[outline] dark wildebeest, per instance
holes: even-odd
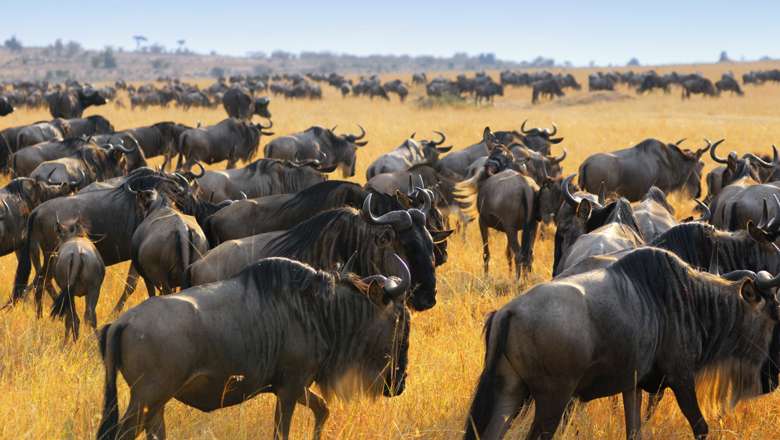
[[[14,108],[9,102],[7,98],[3,96],[0,96],[0,117],[9,115],[9,114],[13,113],[14,109]]]
[[[225,92],[222,98],[223,107],[230,118],[249,120],[255,115],[270,119],[271,115],[269,108],[270,100],[266,97],[254,98],[249,90],[242,87],[234,87]]]
[[[84,319],[95,331],[97,327],[96,308],[105,274],[105,266],[101,257],[94,245],[87,237],[87,232],[77,219],[57,224],[57,230],[59,241],[53,263],[54,277],[61,291],[54,300],[51,312],[51,317],[65,317],[65,340],[72,333],[74,341],[78,339],[79,333],[80,321],[75,309],[75,296],[86,296]]]
[[[767,202],[780,197],[780,182],[774,182],[766,184],[755,184],[743,179],[723,188],[718,196],[714,198],[710,205],[712,216],[710,223],[721,229],[734,231],[746,228],[749,220],[758,225],[761,219]],[[780,202],[770,203],[769,218],[780,216]]]
[[[40,122],[19,128],[16,134],[15,145],[15,151],[33,145],[46,141],[61,140],[70,137],[70,126],[66,120],[62,119],[56,119],[49,122]]]
[[[591,74],[588,77],[588,81],[589,91],[614,91],[615,83],[609,76],[601,74],[601,72],[597,73]]]
[[[547,97],[552,100],[556,97],[562,97],[565,95],[558,81],[554,78],[545,79],[536,81],[532,84],[532,103],[537,104],[541,98]]]
[[[35,145],[23,148],[13,154],[10,159],[11,168],[16,176],[28,176],[39,165],[44,162],[57,159],[76,155],[82,150],[88,148],[100,149],[100,147],[90,138],[70,138],[65,140],[55,140],[39,143]]]
[[[734,76],[729,74],[724,73],[720,80],[716,81],[715,85],[717,89],[718,93],[729,91],[739,96],[743,96],[744,94]]]
[[[366,181],[379,174],[407,170],[415,165],[425,163],[436,163],[439,159],[439,154],[448,152],[453,146],[441,147],[446,139],[445,135],[441,132],[435,131],[440,137],[439,141],[422,140],[418,141],[414,139],[414,133],[399,146],[393,150],[380,156],[367,168],[366,175]]]
[[[718,96],[720,92],[716,89],[711,80],[698,76],[683,80],[681,84],[683,89],[682,94],[682,99],[689,99],[692,94],[701,94],[705,96]]]
[[[237,161],[249,162],[256,153],[259,147],[261,135],[272,135],[274,133],[263,131],[272,127],[272,123],[266,126],[236,119],[228,118],[213,126],[192,128],[181,133],[179,137],[177,162],[176,169],[183,169],[188,170],[197,162],[202,162],[210,164],[227,160],[227,169],[234,168]],[[187,160],[182,164],[184,156]]]
[[[328,168],[321,165],[316,161],[306,161],[302,163],[290,162],[273,159],[259,159],[242,168],[217,171],[206,171],[197,176],[196,191],[204,199],[217,203],[226,200],[236,200],[246,198],[253,198],[277,194],[284,194],[297,192],[315,184],[325,181],[327,177],[324,173],[332,172],[334,167]]]
[[[670,89],[671,82],[669,76],[661,76],[654,72],[652,72],[645,75],[642,79],[636,90],[638,94],[642,94],[645,92],[651,92],[655,89],[661,89],[665,93],[669,93]]]
[[[504,92],[504,89],[502,85],[494,82],[491,80],[477,83],[474,89],[475,100],[475,104],[479,104],[483,99],[492,104],[494,100],[494,96],[503,96]]]
[[[327,398],[334,394],[347,397],[356,392],[392,397],[404,392],[408,355],[410,315],[405,306],[406,294],[411,282],[409,270],[397,256],[391,256],[400,278],[378,275],[362,278],[350,273],[329,274],[295,261],[282,258],[265,259],[248,267],[232,279],[192,288],[173,296],[151,298],[101,329],[99,345],[105,368],[104,411],[97,437],[101,439],[134,438],[142,428],[150,438],[165,438],[164,406],[172,398],[206,412],[241,403],[261,393],[271,392],[277,396],[274,438],[287,440],[294,408],[299,403],[311,409],[315,417],[313,438],[319,440],[328,412],[326,401],[309,389],[315,381]],[[120,420],[116,388],[117,370],[121,372],[127,383],[132,384],[130,402],[124,415]]]
[[[773,146],[773,158],[772,162],[768,162],[757,156],[752,153],[746,153],[740,159],[734,151],[730,152],[726,159],[719,157],[716,152],[716,144],[710,150],[710,157],[717,163],[725,165],[717,167],[707,174],[706,179],[708,190],[708,194],[705,201],[709,203],[718,195],[723,188],[735,182],[746,178],[756,183],[762,183],[765,179],[762,177],[770,178],[777,167],[778,161],[778,156],[777,149]]]
[[[507,238],[507,256],[510,272],[514,263],[516,279],[532,270],[533,258],[533,250],[539,219],[538,193],[539,189],[533,179],[507,167],[514,161],[513,155],[486,127],[483,133],[484,142],[492,152],[482,169],[470,179],[458,185],[457,197],[459,202],[467,206],[464,210],[470,216],[478,215],[483,251],[483,271],[488,274],[490,257],[489,244],[489,227],[504,232]],[[522,245],[518,242],[517,234],[522,229]]]
[[[85,109],[91,106],[98,106],[105,105],[108,101],[98,90],[89,90],[79,89],[77,90],[58,91],[50,94],[45,97],[48,104],[51,115],[55,118],[81,118]]]
[[[711,148],[711,144],[708,140],[706,146],[693,152],[679,148],[681,141],[667,144],[655,139],[646,139],[635,146],[609,153],[597,153],[588,157],[579,167],[579,185],[582,189],[592,193],[598,192],[603,184],[607,193],[615,193],[632,201],[638,201],[648,192],[651,186],[655,186],[667,193],[684,189],[694,198],[699,198],[701,190],[700,174],[703,163],[698,159]]]
[[[660,249],[648,248],[634,251],[607,268],[537,285],[490,316],[486,323],[486,349],[485,364],[477,386],[465,428],[465,439],[501,439],[517,415],[533,401],[537,404],[534,418],[527,439],[552,439],[570,400],[575,397],[585,401],[623,393],[627,438],[639,436],[641,421],[641,390],[655,392],[664,385],[671,388],[696,437],[705,439],[709,428],[701,413],[696,393],[696,378],[705,375],[719,378],[710,382],[712,393],[722,406],[732,406],[740,400],[754,396],[761,390],[761,374],[778,320],[778,302],[775,292],[780,280],[764,272],[736,271],[720,277],[697,271],[673,254]]]
[[[163,169],[167,168],[168,165],[177,152],[179,137],[183,132],[192,128],[186,125],[169,122],[161,122],[148,126],[135,128],[126,130],[120,133],[130,134],[137,140],[146,158],[156,157],[162,155],[164,156]]]
[[[415,85],[425,85],[427,82],[427,77],[425,73],[414,73],[412,76],[412,83]]]
[[[362,276],[380,273],[386,269],[384,262],[390,253],[398,253],[409,264],[412,278],[412,289],[409,301],[411,307],[419,311],[430,309],[436,302],[436,287],[434,241],[426,226],[426,215],[419,209],[403,209],[389,212],[377,217],[370,210],[372,194],[365,199],[362,212],[351,208],[340,208],[323,212],[289,230],[260,234],[246,238],[224,242],[210,251],[200,260],[189,267],[186,277],[189,285],[198,285],[230,278],[247,266],[263,258],[280,256],[299,260],[318,268],[332,269],[345,262],[356,252],[354,272]]]
[[[36,267],[36,275],[34,283],[36,306],[38,316],[42,315],[42,295],[44,287],[53,295],[54,291],[51,283],[50,258],[55,251],[57,243],[56,223],[79,220],[89,225],[89,235],[94,241],[107,267],[131,258],[131,236],[144,217],[136,201],[136,192],[169,185],[174,190],[180,190],[181,183],[175,179],[146,168],[137,170],[118,186],[91,190],[67,197],[61,197],[49,200],[41,204],[32,211],[28,219],[25,240],[19,252],[19,259],[11,301],[16,303],[23,295],[31,270],[31,262],[35,257]],[[38,259],[39,252],[43,255],[43,260]],[[37,270],[41,260],[43,265]]]
[[[319,160],[326,166],[336,165],[340,167],[345,178],[355,176],[356,156],[357,148],[367,145],[368,141],[360,141],[365,137],[366,131],[360,126],[361,134],[357,135],[348,134],[344,135],[335,135],[335,127],[328,129],[318,126],[313,126],[302,132],[277,138],[268,143],[264,149],[265,158],[273,158],[291,161],[312,160]]]
[[[637,225],[640,233],[646,242],[650,242],[677,224],[674,216],[675,210],[667,200],[665,193],[653,185],[641,201],[637,202],[632,206]]]
[[[68,123],[69,127],[68,137],[75,137],[90,136],[104,134],[109,134],[114,132],[114,127],[105,117],[98,115],[93,115],[85,118],[81,118],[67,119],[66,122]]]

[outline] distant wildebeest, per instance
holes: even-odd
[[[49,106],[49,110],[53,118],[81,118],[85,109],[91,106],[99,106],[104,105],[109,101],[98,91],[81,89],[75,90],[71,90],[54,92],[46,96],[46,100]]]
[[[720,80],[716,81],[715,85],[719,94],[725,91],[729,91],[739,96],[743,96],[744,94],[734,76],[729,74],[724,73]]]
[[[60,140],[70,137],[70,126],[66,120],[62,119],[55,119],[49,122],[39,122],[26,126],[22,127],[16,132],[15,147],[14,152],[25,147],[52,140]]]
[[[483,100],[493,104],[494,96],[504,96],[504,90],[502,85],[494,82],[492,80],[488,82],[481,82],[476,85],[474,89],[475,103],[478,104]]]
[[[375,216],[370,208],[372,195],[368,195],[361,212],[352,208],[340,208],[320,213],[288,230],[260,234],[241,239],[224,242],[210,251],[201,259],[187,269],[188,285],[198,285],[225,279],[233,276],[247,266],[263,258],[280,256],[295,259],[322,269],[332,269],[345,262],[356,252],[354,272],[362,276],[380,273],[385,269],[384,263],[389,252],[397,252],[408,263],[411,273],[413,289],[408,304],[417,311],[428,310],[436,304],[436,285],[434,239],[426,227],[426,216],[420,209],[402,209]]]
[[[532,84],[532,103],[537,104],[541,98],[547,97],[552,100],[556,97],[562,97],[565,95],[558,81],[551,77],[550,79],[546,79],[537,81]]]
[[[664,93],[669,93],[670,89],[670,79],[666,76],[661,76],[654,72],[651,72],[643,76],[641,83],[638,86],[636,90],[638,94],[642,94],[645,92],[651,92],[655,89],[660,89],[664,91]]]
[[[7,98],[3,96],[0,96],[0,117],[9,115],[9,114],[13,113],[14,109],[14,108],[9,102]]]
[[[608,153],[597,153],[590,156],[579,166],[579,187],[591,193],[597,193],[603,184],[607,193],[615,193],[626,198],[630,201],[638,201],[648,192],[651,186],[655,186],[667,193],[675,191],[684,190],[694,198],[699,198],[701,190],[700,180],[703,163],[698,159],[711,148],[711,144],[708,140],[706,146],[695,151],[684,150],[679,147],[682,141],[667,144],[655,139],[646,139],[635,146]]]
[[[387,82],[383,86],[384,90],[389,93],[394,93],[398,95],[401,102],[404,102],[409,93],[407,86],[399,79],[397,79]]]
[[[80,137],[114,133],[114,126],[104,117],[100,115],[93,115],[85,118],[75,118],[66,120],[69,126],[68,137]]]
[[[641,421],[641,390],[655,392],[668,385],[697,438],[705,438],[709,432],[696,396],[696,377],[711,369],[719,380],[711,382],[713,395],[722,406],[732,406],[740,400],[756,396],[761,390],[761,374],[778,320],[778,302],[775,292],[780,280],[764,272],[736,271],[719,277],[697,271],[671,252],[646,247],[632,252],[607,268],[555,281],[539,284],[489,316],[485,326],[486,346],[485,364],[477,386],[465,426],[465,439],[497,439],[503,437],[517,415],[533,401],[537,404],[534,420],[527,435],[527,439],[552,438],[571,399],[575,397],[585,401],[623,393],[627,439],[639,436]]]
[[[96,308],[105,274],[105,266],[101,257],[95,246],[87,237],[87,233],[84,226],[77,220],[71,220],[64,223],[57,223],[57,230],[59,241],[53,266],[55,279],[61,290],[54,300],[51,312],[51,317],[65,317],[65,340],[72,333],[74,341],[78,339],[80,323],[75,307],[75,296],[86,296],[84,319],[95,331],[97,327]]]
[[[715,96],[719,95],[719,90],[713,85],[712,81],[706,78],[696,75],[682,81],[681,85],[683,89],[682,94],[682,99],[689,99],[692,94],[701,94],[705,96]]]
[[[414,133],[399,146],[393,150],[380,156],[367,168],[366,175],[367,181],[376,175],[383,173],[387,173],[406,170],[415,165],[423,163],[434,163],[439,161],[439,154],[449,152],[452,146],[444,147],[440,147],[446,139],[445,135],[437,131],[433,131],[441,137],[438,141],[424,140],[418,141],[414,139]]]
[[[205,199],[217,203],[226,200],[234,200],[297,192],[315,184],[327,180],[325,173],[333,172],[334,168],[328,168],[321,165],[318,161],[290,162],[273,159],[259,159],[242,168],[214,171],[210,170],[196,176],[196,192]]]
[[[192,128],[186,125],[168,121],[164,122],[159,122],[152,125],[130,129],[120,132],[132,135],[137,141],[143,151],[146,158],[153,158],[161,155],[164,156],[163,169],[166,169],[168,165],[177,152],[179,137],[182,133]],[[109,142],[115,140],[109,137]]]
[[[223,107],[230,118],[249,120],[255,115],[270,119],[271,115],[269,108],[270,100],[266,97],[262,97],[254,98],[248,89],[241,87],[234,87],[225,92],[222,98]]]
[[[272,127],[272,123],[266,126],[236,119],[228,118],[215,125],[206,127],[192,128],[181,133],[178,142],[178,156],[176,168],[189,170],[196,162],[202,162],[210,164],[227,160],[227,169],[234,168],[238,161],[249,162],[255,155],[259,147],[261,135],[272,136],[273,132],[263,131]],[[183,164],[183,158],[187,158]]]
[[[296,403],[309,407],[315,416],[313,439],[319,440],[328,412],[326,401],[309,389],[315,381],[327,400],[332,394],[347,397],[356,392],[392,397],[404,392],[408,357],[410,316],[405,306],[406,294],[411,284],[409,271],[397,256],[391,256],[400,278],[377,275],[361,278],[351,273],[329,274],[295,261],[279,258],[266,259],[248,267],[233,278],[216,283],[192,288],[174,296],[151,298],[100,330],[99,345],[106,373],[103,416],[97,435],[98,439],[133,438],[143,429],[150,438],[165,438],[164,408],[171,398],[207,412],[241,403],[261,393],[274,393],[278,399],[274,438],[288,440],[291,420]],[[131,386],[130,404],[120,420],[116,387],[117,370]]]
[[[615,85],[614,81],[608,76],[603,75],[599,72],[597,75],[596,73],[588,75],[588,83],[589,91],[614,91]]]
[[[415,85],[425,85],[427,82],[427,77],[425,73],[414,73],[412,76],[412,83]]]
[[[335,127],[329,129],[319,126],[313,126],[302,132],[276,138],[267,144],[264,149],[264,157],[291,161],[318,160],[324,165],[328,166],[335,165],[339,166],[345,178],[355,176],[356,158],[356,152],[358,148],[366,145],[368,141],[360,141],[366,136],[366,131],[360,126],[361,133],[357,135],[350,134],[340,135],[335,134]]]

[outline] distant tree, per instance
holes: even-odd
[[[55,54],[55,55],[59,57],[63,55],[64,47],[64,43],[63,45],[62,39],[59,38],[55,40],[55,42],[52,47]]]
[[[132,38],[135,40],[136,44],[136,50],[138,51],[140,48],[141,43],[148,41],[148,40],[145,36],[141,35],[134,35]]]
[[[91,58],[91,64],[93,68],[115,69],[118,65],[112,49],[111,47],[106,47],[104,50]]]
[[[176,42],[178,46],[177,51],[177,53],[185,53],[186,51],[186,49],[184,47],[186,40],[182,39],[178,39]]]
[[[639,61],[636,57],[633,57],[628,61],[627,66],[632,67],[636,67],[640,66],[640,62]]]
[[[166,52],[166,47],[158,43],[154,43],[148,47],[149,52],[155,54],[161,54]]]
[[[725,51],[721,51],[719,59],[720,64],[721,63],[728,63],[732,61],[728,56],[727,52]]]
[[[271,53],[271,57],[272,59],[285,60],[290,60],[295,58],[294,54],[281,50],[275,50]]]
[[[65,56],[69,58],[73,57],[79,53],[83,50],[81,44],[75,41],[71,40],[65,46]]]
[[[16,36],[13,36],[9,39],[5,40],[4,45],[4,47],[13,52],[20,52],[23,48],[21,41],[16,38]]]

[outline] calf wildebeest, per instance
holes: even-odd
[[[231,279],[189,289],[177,295],[149,299],[100,330],[99,345],[105,368],[104,411],[97,438],[134,438],[142,428],[150,438],[165,438],[164,406],[172,398],[206,412],[238,404],[264,392],[274,393],[277,398],[274,438],[287,440],[295,403],[310,407],[315,417],[313,438],[319,440],[328,412],[325,400],[308,389],[315,381],[327,398],[334,394],[346,397],[356,391],[391,397],[402,393],[405,388],[410,317],[405,305],[406,293],[411,284],[409,271],[397,256],[393,256],[400,278],[375,275],[361,279],[353,273],[329,274],[285,258],[269,258],[252,265]],[[121,372],[127,383],[132,384],[130,402],[124,415],[120,420],[116,388],[117,370]]]
[[[355,173],[357,148],[365,146],[368,142],[360,140],[366,136],[366,131],[360,125],[361,135],[350,134],[342,135],[335,135],[335,127],[329,129],[318,126],[313,126],[302,132],[276,138],[267,144],[264,149],[264,157],[291,161],[312,160],[319,160],[326,166],[338,165],[345,177],[352,177]]]
[[[7,98],[3,96],[0,96],[0,117],[9,115],[9,114],[13,113],[14,109],[14,108],[9,102]]]
[[[435,131],[440,137],[439,141],[424,140],[418,141],[414,139],[414,133],[399,146],[393,150],[380,156],[367,168],[366,175],[366,181],[379,174],[407,170],[415,165],[423,163],[436,163],[439,159],[439,154],[448,152],[453,146],[441,147],[446,139],[445,135],[441,132]]]
[[[100,106],[105,104],[109,101],[98,91],[94,90],[77,89],[79,90],[70,90],[53,92],[45,97],[48,104],[51,115],[55,118],[81,118],[85,109],[91,106]]]
[[[627,438],[633,438],[640,433],[641,390],[655,392],[663,385],[671,388],[696,437],[704,439],[709,431],[696,397],[696,379],[707,375],[719,378],[709,383],[715,396],[725,407],[755,395],[761,390],[761,370],[770,348],[773,330],[780,320],[775,290],[780,281],[764,272],[737,271],[718,277],[694,270],[674,254],[653,247],[634,251],[605,269],[537,285],[490,316],[486,324],[486,352],[484,368],[479,380],[466,424],[465,439],[495,439],[503,437],[517,414],[534,400],[537,408],[527,439],[552,438],[572,396],[586,401],[619,393],[623,393]]]
[[[53,264],[55,280],[60,288],[60,292],[54,300],[51,312],[51,317],[65,317],[65,340],[72,333],[74,341],[78,339],[79,333],[80,321],[75,309],[75,296],[86,296],[84,319],[95,331],[97,327],[96,308],[105,274],[105,266],[101,257],[94,245],[86,236],[85,228],[76,219],[71,221],[57,224],[57,230],[59,242]]]
[[[532,85],[532,103],[537,104],[541,98],[547,97],[552,100],[556,97],[562,97],[565,95],[558,81],[552,78],[535,81]]]
[[[42,314],[42,295],[44,287],[53,295],[49,261],[57,246],[56,223],[79,219],[89,225],[89,237],[94,240],[104,262],[108,266],[131,259],[131,236],[143,219],[143,214],[138,207],[136,200],[136,192],[166,186],[179,190],[181,184],[175,179],[146,168],[136,170],[119,186],[82,192],[72,196],[55,198],[42,203],[31,212],[27,224],[25,240],[19,252],[19,264],[17,268],[11,301],[16,303],[23,295],[31,270],[31,261],[35,257],[36,264],[36,276],[34,282],[36,305],[38,316]],[[39,250],[44,259],[38,260]],[[37,270],[41,260],[43,264],[41,269]]]
[[[674,217],[675,211],[671,204],[667,201],[666,194],[653,185],[642,200],[634,204],[633,211],[639,231],[645,241],[650,242],[677,224],[677,222]]]
[[[427,310],[436,304],[436,289],[434,240],[426,226],[426,215],[419,209],[406,209],[391,211],[377,217],[370,210],[372,194],[365,199],[362,212],[351,208],[340,208],[323,212],[289,230],[260,234],[242,239],[227,241],[212,249],[201,259],[187,269],[187,286],[203,284],[229,278],[247,266],[263,258],[280,256],[295,259],[322,269],[332,269],[345,262],[356,252],[354,272],[362,276],[380,273],[385,269],[384,262],[389,252],[397,252],[409,264],[412,280],[412,289],[409,301],[411,307],[419,311]]]
[[[504,232],[507,238],[507,256],[510,272],[514,261],[516,279],[532,270],[533,258],[533,247],[540,218],[538,202],[538,187],[533,179],[507,167],[507,163],[513,161],[512,154],[486,127],[483,134],[485,143],[492,152],[483,169],[470,180],[458,185],[458,201],[469,206],[464,210],[469,214],[477,213],[482,240],[484,273],[488,274],[490,257],[489,242],[489,227]],[[517,234],[522,229],[522,245],[518,242]]]
[[[696,76],[683,80],[681,84],[683,89],[682,92],[682,99],[689,99],[692,94],[701,94],[705,96],[719,96],[719,90],[715,88],[711,80],[698,76]]]
[[[49,122],[39,122],[29,125],[21,127],[16,133],[15,146],[14,152],[25,147],[52,140],[61,140],[70,137],[70,125],[65,119],[55,119]]]
[[[114,133],[114,126],[104,117],[99,115],[93,115],[85,118],[81,118],[67,119],[66,121],[69,127],[68,137],[79,137]]]
[[[224,93],[222,100],[223,107],[230,118],[249,120],[255,115],[270,119],[271,115],[269,108],[270,100],[266,97],[262,97],[254,98],[249,90],[242,87],[233,87]]]
[[[655,139],[646,139],[635,146],[609,153],[597,153],[590,156],[579,166],[579,187],[591,193],[597,193],[603,184],[607,193],[615,193],[632,201],[638,201],[648,192],[651,186],[655,186],[667,193],[685,189],[693,198],[699,198],[701,190],[700,175],[703,164],[699,159],[713,146],[708,140],[706,146],[695,151],[681,149],[679,145],[682,141],[667,144]]]
[[[733,75],[727,74],[724,73],[720,80],[716,81],[715,86],[719,94],[725,91],[729,91],[739,96],[743,96],[744,94],[739,85],[739,84]]]
[[[178,156],[176,168],[189,170],[196,162],[202,162],[210,164],[227,160],[227,168],[234,168],[236,163],[240,160],[244,162],[250,161],[259,147],[261,135],[273,135],[273,133],[264,131],[271,128],[273,124],[269,120],[269,125],[253,124],[251,122],[228,118],[213,126],[192,128],[181,133],[178,142]],[[186,162],[181,163],[186,156]]]
[[[277,194],[294,193],[320,182],[327,180],[325,173],[331,172],[335,169],[320,165],[318,161],[306,161],[301,163],[282,161],[274,159],[259,159],[242,168],[214,171],[205,171],[197,177],[197,193],[201,194],[204,199],[214,202],[220,202],[226,200],[236,200],[244,198],[253,198]]]

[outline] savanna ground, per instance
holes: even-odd
[[[367,128],[369,145],[360,150],[356,181],[363,182],[366,168],[374,158],[399,144],[406,136],[416,131],[421,139],[433,130],[441,130],[458,149],[478,141],[483,128],[516,129],[525,118],[533,126],[558,125],[569,155],[564,164],[564,175],[573,172],[587,155],[629,146],[649,136],[671,141],[686,137],[688,147],[703,146],[703,138],[726,138],[722,154],[729,150],[771,152],[770,144],[780,141],[780,85],[746,86],[746,97],[695,98],[681,102],[679,92],[638,97],[626,89],[594,99],[587,92],[586,70],[574,72],[584,87],[582,92],[571,93],[562,101],[531,106],[529,89],[511,89],[492,106],[464,105],[424,109],[410,103],[370,101],[366,98],[341,99],[331,87],[323,87],[326,99],[314,102],[273,99],[274,130],[278,135],[302,130],[313,124],[338,125],[340,130],[357,131],[356,122]],[[472,391],[482,367],[483,345],[481,334],[484,317],[530,285],[549,279],[553,252],[552,229],[543,228],[535,247],[534,271],[525,283],[517,285],[506,268],[504,237],[496,233],[491,236],[493,257],[490,276],[483,276],[480,240],[476,225],[470,225],[465,243],[458,236],[450,239],[450,261],[438,270],[439,293],[436,308],[413,316],[407,391],[399,397],[330,402],[331,416],[326,426],[327,439],[388,438],[460,438]],[[63,323],[36,319],[30,300],[0,314],[0,438],[93,438],[101,417],[104,373],[94,337],[87,329],[77,343],[62,346]],[[273,427],[273,396],[267,395],[235,407],[205,414],[172,400],[165,414],[170,438],[225,439],[270,438]],[[734,411],[720,415],[710,411],[707,418],[714,438],[778,438],[780,431],[780,392],[738,405]],[[625,437],[622,406],[617,399],[604,399],[580,406],[566,428],[559,431],[559,438],[608,439]],[[222,108],[183,110],[175,108],[132,111],[110,105],[86,112],[106,115],[118,130],[170,119],[190,124],[213,124],[225,117]],[[669,392],[652,420],[642,431],[647,438],[691,438],[690,430]],[[114,318],[109,314],[123,287],[128,263],[109,268],[97,313],[101,325]],[[767,63],[748,65],[711,66],[677,66],[678,71],[700,71],[714,80],[729,67],[739,75],[748,69],[778,67]],[[0,120],[0,128],[50,118],[46,110],[22,110]],[[0,297],[10,294],[16,263],[14,256],[0,258]],[[309,438],[313,423],[309,410],[299,407],[293,421],[294,438]],[[527,415],[515,423],[509,438],[524,435],[531,421]],[[674,196],[679,218],[689,215],[693,202]],[[120,408],[126,408],[128,395],[126,384],[120,379]],[[127,305],[132,306],[146,299],[141,286]],[[77,308],[81,312],[84,303],[79,298]],[[707,171],[714,166],[707,157]]]

